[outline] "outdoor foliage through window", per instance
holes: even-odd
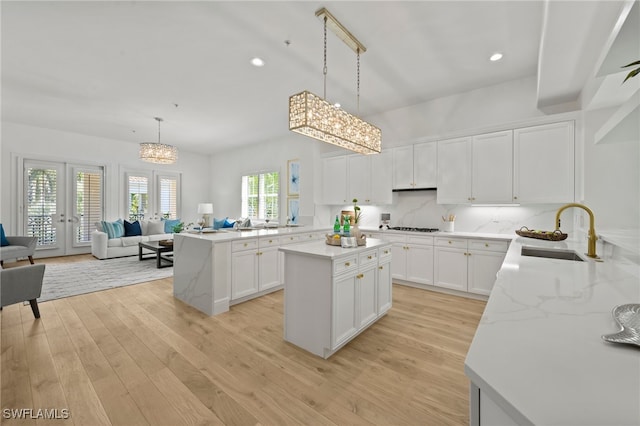
[[[242,176],[242,216],[254,219],[277,219],[279,215],[279,172],[268,172],[266,173]]]

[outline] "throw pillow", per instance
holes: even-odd
[[[9,246],[10,244],[8,240],[6,238],[4,230],[2,224],[0,224],[0,246],[4,247],[5,246]]]
[[[142,234],[142,230],[140,224],[137,220],[132,223],[129,222],[125,220],[124,223],[124,236],[141,236]]]
[[[235,221],[232,221],[230,222],[227,217],[227,220],[226,218],[222,227],[225,228],[233,228]]]
[[[173,229],[175,225],[177,225],[182,221],[179,219],[164,219],[163,217],[162,221],[164,222],[164,233],[173,233]]]
[[[164,221],[148,221],[146,227],[146,235],[150,235],[163,234],[165,233],[164,228]]]
[[[114,222],[110,222],[102,221],[102,226],[105,233],[107,233],[109,239],[119,238],[125,235],[124,227],[122,219],[118,219],[118,220]]]
[[[213,229],[217,230],[218,229],[223,228],[226,220],[227,218],[220,219],[214,218],[213,223]]]

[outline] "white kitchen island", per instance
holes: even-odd
[[[640,268],[634,256],[615,258],[605,255],[603,263],[585,257],[583,262],[526,256],[522,255],[522,246],[534,246],[546,249],[574,250],[580,254],[586,251],[587,241],[568,241],[554,242],[517,238],[511,243],[466,358],[465,371],[471,381],[470,416],[472,425],[640,425],[640,347],[606,343],[600,335],[618,332],[619,328],[611,314],[616,305],[640,302]],[[598,254],[603,255],[609,250],[599,250]]]
[[[391,244],[382,240],[368,239],[366,245],[355,248],[343,248],[339,246],[331,246],[322,241],[284,246],[279,249],[285,256],[284,289],[284,339],[289,342],[323,358],[329,357],[380,318],[390,309],[392,302],[391,267]]]

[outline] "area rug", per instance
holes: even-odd
[[[137,256],[62,264],[46,264],[41,296],[38,300],[39,302],[61,298],[119,287],[166,278],[173,275],[173,267],[157,269],[155,259],[139,261]]]

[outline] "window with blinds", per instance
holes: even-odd
[[[178,215],[178,193],[177,189],[178,187],[178,178],[161,176],[158,178],[159,192],[159,197],[160,211],[163,217],[170,219],[176,219]]]
[[[258,174],[242,176],[242,216],[254,219],[277,219],[279,215],[279,172],[269,172]]]
[[[75,170],[75,210],[74,214],[76,227],[74,234],[75,239],[75,243],[87,243],[91,241],[91,234],[94,223],[103,220],[103,174],[101,170],[92,171],[82,170],[83,171]]]
[[[142,220],[148,212],[149,206],[149,195],[148,190],[149,178],[145,176],[135,175],[127,175],[127,197],[129,221]]]
[[[29,167],[26,172],[27,178],[26,202],[27,200],[26,234],[29,236],[36,236],[38,239],[37,246],[54,246],[57,241],[56,229],[53,222],[53,216],[57,214],[57,192],[58,178],[56,169],[40,168],[33,168]]]

